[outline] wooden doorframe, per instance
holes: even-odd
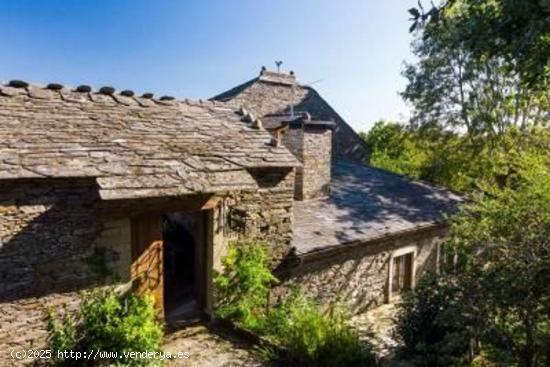
[[[208,274],[209,270],[208,263],[209,265],[208,257],[210,245],[209,242],[209,235],[208,231],[209,225],[209,212],[212,210],[202,210],[196,213],[201,216],[199,219],[200,223],[200,229],[199,238],[195,238],[194,248],[195,256],[194,264],[195,278],[195,285],[197,293],[197,298],[196,300],[201,311],[206,312],[209,288],[210,288]]]
[[[196,241],[195,248],[196,264],[195,272],[199,272],[195,276],[199,286],[197,299],[200,309],[200,311],[204,313],[207,318],[213,316],[213,262],[214,240],[214,209],[208,208],[201,211],[201,241]]]
[[[393,268],[394,258],[410,254],[412,256],[411,263],[411,290],[415,289],[416,279],[416,260],[418,249],[417,245],[412,245],[397,249],[391,253],[389,260],[388,273],[387,277],[386,298],[386,303],[391,303],[392,299],[394,295],[392,291],[393,275]]]
[[[140,258],[140,253],[139,248],[141,239],[144,235],[141,227],[148,224],[152,226],[149,242],[149,248],[157,252],[160,257],[160,264],[156,271],[161,273],[161,278],[156,287],[152,292],[155,299],[155,305],[159,313],[159,317],[164,318],[164,268],[162,263],[163,257],[162,218],[163,212],[154,211],[131,217],[131,262],[132,288],[139,293],[143,293],[144,289],[138,285],[140,275],[136,261]],[[201,310],[208,316],[212,316],[213,290],[213,276],[212,278],[213,264],[214,224],[213,223],[215,205],[204,205],[198,213],[201,217],[201,238],[196,240],[195,247],[195,275],[199,289],[197,289],[197,301]],[[183,208],[180,212],[187,212]]]
[[[212,208],[205,211],[205,243],[205,258],[204,281],[205,286],[204,289],[204,311],[207,317],[213,317],[213,269],[214,247],[214,209]]]

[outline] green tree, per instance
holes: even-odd
[[[511,0],[506,1],[454,0],[433,9],[424,15],[417,9],[410,9],[415,18],[414,29],[416,40],[413,44],[413,52],[418,58],[418,62],[407,66],[404,73],[409,82],[402,96],[413,105],[412,126],[440,126],[465,133],[472,143],[484,143],[486,140],[473,140],[477,136],[492,138],[502,135],[511,127],[525,129],[530,126],[547,125],[550,99],[547,88],[534,87],[524,82],[516,68],[518,60],[501,53],[488,51],[495,42],[504,42],[505,38],[490,31],[501,24],[493,17],[509,8],[510,3],[519,3]],[[522,10],[509,15],[519,17],[512,22],[519,25],[524,14]]]
[[[470,204],[462,208],[461,213],[453,219],[450,238],[445,245],[446,250],[455,252],[460,256],[456,271],[441,274],[436,281],[421,283],[415,293],[407,297],[403,305],[397,331],[404,342],[406,353],[420,358],[419,365],[442,366],[473,359],[474,355],[482,355],[498,365],[530,367],[535,366],[546,366],[550,363],[550,162],[545,156],[524,154],[513,159],[514,170],[502,184],[489,186],[474,195]]]
[[[372,152],[375,152],[384,154],[391,158],[397,158],[401,156],[404,150],[403,141],[404,143],[405,135],[404,126],[396,123],[380,120],[375,123],[373,127],[369,130],[368,134],[363,134],[362,137],[365,142]]]
[[[545,0],[450,0],[434,4],[427,12],[421,7],[408,10],[413,16],[412,30],[417,36],[412,48],[419,61],[407,67],[404,73],[409,82],[402,96],[413,105],[413,116],[407,133],[416,150],[424,151],[427,158],[420,163],[417,170],[405,173],[469,193],[472,201],[453,219],[449,247],[460,254],[460,272],[441,275],[439,281],[422,286],[404,305],[399,331],[409,351],[429,358],[429,350],[454,358],[481,353],[500,365],[539,366],[550,365],[550,204],[550,133],[549,126],[550,96],[548,84],[550,52],[549,3]],[[456,342],[456,335],[466,336],[470,341],[467,346]],[[405,161],[406,154],[401,153],[395,160]],[[425,334],[421,330],[432,330],[434,334]],[[400,166],[397,161],[385,166]],[[442,359],[436,359],[435,365],[441,365]]]
[[[503,60],[511,74],[516,75],[524,86],[530,89],[544,90],[548,88],[550,68],[550,1],[546,0],[447,0],[429,4],[429,8],[425,10],[420,1],[418,7],[408,10],[413,15],[411,30],[426,29],[436,32],[449,26],[453,28],[455,34],[449,47],[459,48],[466,51],[474,61],[483,62],[488,59],[498,59]]]
[[[518,157],[524,154],[550,158],[550,129],[530,127],[522,131],[516,128],[510,128],[503,134],[492,139],[481,136],[470,138],[462,134],[433,127],[417,129],[406,128],[390,123],[378,123],[363,137],[371,149],[371,162],[373,166],[427,181],[466,193],[482,190],[485,184],[503,185],[509,176],[517,172],[516,162]],[[387,148],[384,144],[392,144]]]
[[[451,242],[462,255],[464,271],[469,274],[468,279],[475,283],[482,294],[486,313],[486,330],[483,340],[493,354],[509,362],[514,361],[523,366],[541,366],[549,364],[550,336],[550,165],[548,159],[539,155],[521,155],[515,163],[517,171],[509,176],[504,187],[487,187],[485,193],[474,196],[474,203],[464,208],[462,214],[455,219],[452,226]]]
[[[367,134],[363,133],[359,134],[369,147],[371,152],[371,156],[370,161],[373,166],[391,171],[396,173],[403,174],[416,178],[421,178],[422,174],[422,168],[429,159],[429,150],[420,145],[423,142],[417,138],[415,132],[407,130],[405,126],[393,122],[389,122],[381,120],[376,123]]]

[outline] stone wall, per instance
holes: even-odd
[[[296,167],[295,186],[294,198],[298,200],[306,200],[326,196],[330,193],[331,170],[332,129],[324,127],[314,127],[301,125],[299,126],[292,126],[283,133],[282,140],[282,144],[289,149],[302,164],[302,167]]]
[[[304,133],[303,174],[303,180],[302,199],[311,199],[326,196],[330,193],[331,171],[331,152],[332,130],[328,128],[315,128],[306,126]]]
[[[0,191],[0,353],[8,353],[13,347],[28,348],[40,348],[44,346],[45,330],[45,312],[48,307],[61,308],[66,305],[70,310],[76,308],[78,303],[77,292],[93,287],[99,282],[89,265],[89,260],[93,253],[92,244],[101,231],[101,226],[97,219],[97,209],[95,205],[97,192],[93,185],[86,181],[43,181],[9,183],[3,182]],[[1,361],[15,362],[5,354],[0,356]]]
[[[304,149],[304,129],[300,127],[291,127],[283,133],[281,142],[303,165]],[[303,200],[303,183],[304,177],[303,173],[304,169],[303,166],[295,168],[295,175],[294,198],[298,200]]]
[[[320,254],[300,257],[288,262],[277,270],[277,276],[283,281],[282,285],[273,290],[272,298],[274,301],[294,287],[298,286],[306,295],[325,305],[340,299],[345,301],[352,313],[356,314],[386,302],[389,270],[389,262],[393,253],[404,248],[415,248],[417,252],[415,260],[417,280],[428,272],[436,270],[437,249],[447,233],[443,227],[405,235],[393,239],[357,245],[346,249],[342,248]]]
[[[40,348],[45,346],[46,308],[75,310],[79,303],[78,292],[108,285],[130,287],[131,247],[131,232],[130,215],[146,211],[165,212],[184,210],[189,201],[183,199],[102,202],[98,199],[96,182],[88,180],[32,180],[34,181],[2,182],[0,190],[0,366],[5,361],[16,364],[7,354],[14,348]],[[271,246],[274,259],[280,259],[290,251],[294,171],[271,169],[252,172],[260,188],[257,192],[228,193],[215,210],[218,223],[214,235],[220,245],[234,239],[257,238]],[[215,253],[217,262],[223,255],[223,246],[217,246]],[[116,275],[121,283],[112,284],[110,275]]]
[[[269,246],[274,263],[286,256],[291,251],[292,229],[292,215],[294,188],[294,170],[256,170],[252,172],[259,186],[259,190],[255,192],[244,193],[234,198],[227,211],[228,219],[227,218],[228,232],[225,236],[230,239],[256,239],[265,243]]]
[[[119,218],[110,218],[108,217],[101,220],[102,226],[102,230],[93,243],[94,255],[99,255],[99,262],[103,261],[106,267],[106,276],[116,275],[117,281],[126,288],[130,288],[131,284],[132,248],[131,227],[131,221],[129,217]],[[101,272],[101,269],[95,272]]]

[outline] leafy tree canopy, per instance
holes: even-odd
[[[364,139],[371,149],[371,164],[376,167],[407,175],[413,178],[424,180],[462,192],[485,191],[492,185],[502,187],[519,175],[518,158],[524,155],[536,156],[550,164],[550,131],[546,128],[531,127],[523,131],[515,128],[508,129],[503,135],[490,139],[481,136],[470,138],[465,135],[434,128],[428,129],[411,129],[395,123],[380,121],[365,135]]]
[[[451,0],[433,8],[426,13],[422,7],[410,10],[414,20],[413,29],[417,39],[413,44],[413,51],[419,62],[407,66],[403,75],[410,81],[402,95],[413,107],[412,126],[440,126],[467,134],[471,138],[478,136],[494,137],[504,134],[510,126],[525,129],[530,126],[543,126],[549,124],[550,94],[548,90],[550,43],[549,23],[550,17],[543,1],[531,0]]]
[[[418,7],[409,10],[413,22],[410,31],[421,29],[426,31],[423,38],[437,37],[437,33],[442,31],[446,32],[450,30],[452,34],[451,43],[447,46],[467,50],[475,60],[481,61],[494,58],[504,60],[511,72],[518,76],[529,88],[538,88],[544,90],[548,86],[550,71],[549,57],[550,53],[550,1],[546,0],[446,0],[435,4],[431,3],[430,7],[425,9],[420,1]]]

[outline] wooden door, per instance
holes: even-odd
[[[392,293],[399,294],[403,292],[412,288],[412,276],[413,254],[409,253],[404,255],[393,258],[392,290]]]
[[[203,210],[197,213],[197,230],[195,234],[195,284],[195,296],[200,311],[206,314],[211,314],[212,280],[213,243],[214,239],[213,226],[213,210]]]
[[[156,215],[144,215],[132,219],[132,262],[131,273],[133,286],[136,293],[141,294],[149,293],[153,295],[155,301],[155,305],[159,311],[160,316],[163,316],[163,251],[162,224],[160,216]]]

